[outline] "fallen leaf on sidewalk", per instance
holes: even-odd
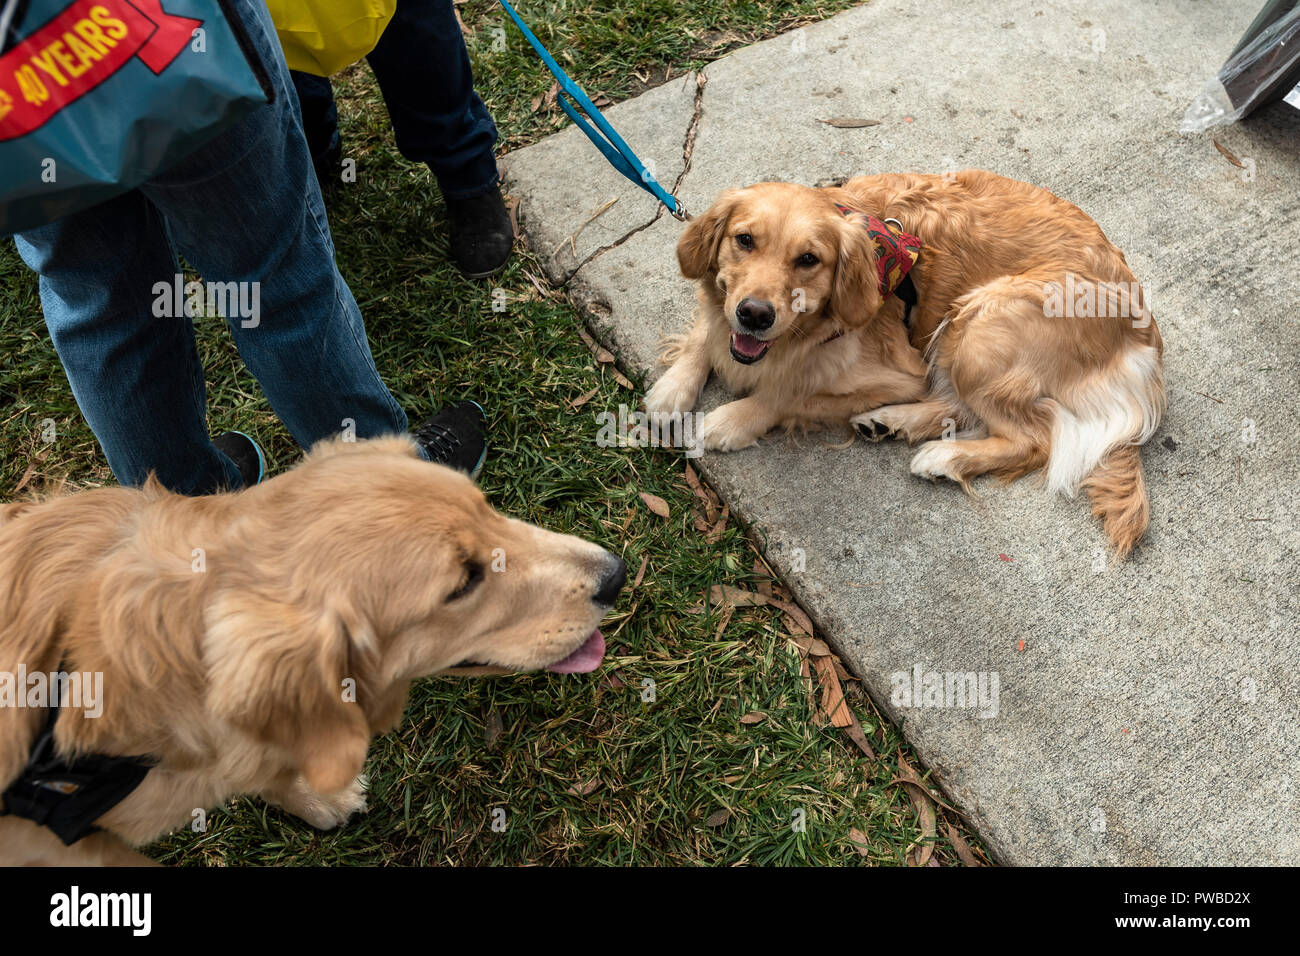
[[[1220,153],[1233,165],[1239,168],[1245,168],[1245,166],[1239,158],[1231,151],[1222,145],[1216,140],[1212,140],[1213,144]]]
[[[846,117],[831,117],[831,118],[818,120],[824,124],[835,128],[850,129],[863,128],[881,125],[882,121],[873,119],[869,119]]]

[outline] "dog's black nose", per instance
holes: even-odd
[[[615,555],[607,554],[605,568],[593,599],[598,604],[612,606],[625,582],[627,569],[624,561]]]
[[[748,330],[756,332],[766,330],[773,325],[775,317],[775,310],[771,303],[747,298],[739,303],[736,309],[736,315],[741,326]]]

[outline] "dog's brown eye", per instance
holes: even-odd
[[[813,253],[805,253],[796,259],[796,265],[803,267],[809,267],[817,265],[820,261]]]
[[[482,582],[484,574],[482,565],[475,562],[466,562],[459,586],[446,598],[448,603],[464,597],[470,593]]]
[[[736,235],[736,241],[742,248],[749,249],[753,248],[754,242],[752,235],[745,233]]]

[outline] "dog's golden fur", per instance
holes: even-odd
[[[583,644],[606,609],[594,597],[614,558],[595,545],[500,516],[465,476],[419,459],[408,440],[320,444],[296,469],[242,492],[195,498],[173,495],[154,482],[142,489],[111,487],[44,501],[0,506],[0,671],[102,673],[103,715],[91,718],[74,708],[61,709],[54,737],[62,753],[148,754],[160,761],[137,789],[97,821],[102,831],[65,848],[54,834],[24,819],[0,816],[0,864],[140,863],[149,861],[131,849],[190,822],[195,808],[212,808],[239,794],[258,794],[321,828],[333,827],[364,806],[363,764],[371,737],[398,724],[412,680],[437,673],[498,673],[535,670],[559,661]],[[0,792],[22,771],[46,710],[4,707],[0,709]],[[355,682],[355,703],[345,699],[346,681]]]
[[[902,174],[860,177],[837,188],[818,189],[783,183],[765,183],[724,193],[705,214],[689,223],[676,250],[683,275],[699,282],[699,308],[693,328],[664,353],[671,366],[646,395],[648,413],[679,413],[692,409],[711,371],[739,398],[706,415],[696,433],[704,448],[724,451],[747,447],[774,427],[853,423],[872,438],[893,435],[923,444],[912,460],[912,472],[930,478],[948,478],[968,488],[971,478],[988,473],[1008,480],[1044,468],[1049,487],[1070,495],[1083,486],[1119,555],[1127,555],[1149,526],[1148,504],[1137,447],[1155,431],[1164,407],[1161,337],[1123,255],[1083,211],[1045,190],[979,170],[949,176]],[[836,204],[882,219],[893,218],[924,243],[919,261],[911,273],[918,296],[910,334],[903,324],[903,303],[893,295],[881,301],[872,247],[859,215],[843,216]],[[732,334],[743,333],[735,308],[745,298],[773,304],[776,321],[758,337],[772,343],[753,365],[732,358]],[[1053,291],[1092,293],[1095,310],[1121,313],[1077,318],[1069,301],[1062,315],[1052,304]],[[1135,291],[1128,309],[1115,309],[1117,290]]]

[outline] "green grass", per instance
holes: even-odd
[[[380,97],[367,69],[355,66],[338,84],[346,154],[358,160],[359,183],[338,189],[328,202],[339,262],[363,310],[379,369],[414,419],[459,396],[478,397],[491,415],[490,458],[481,482],[492,503],[511,515],[590,538],[623,555],[634,571],[648,561],[643,583],[626,592],[604,627],[613,651],[604,669],[589,677],[426,681],[417,686],[400,730],[375,741],[369,762],[370,810],[338,831],[323,834],[259,800],[244,799],[211,811],[207,833],[179,832],[149,850],[161,861],[194,865],[307,864],[898,864],[919,833],[917,816],[897,778],[899,755],[917,764],[898,734],[857,694],[853,704],[881,758],[868,761],[836,730],[815,720],[794,650],[771,608],[739,609],[719,636],[717,613],[692,613],[715,583],[755,588],[754,551],[735,522],[712,544],[694,529],[681,458],[665,452],[596,447],[594,412],[638,401],[595,361],[578,336],[579,315],[558,293],[537,291],[541,268],[522,250],[504,274],[487,282],[464,281],[447,265],[441,201],[428,171],[405,163],[395,151]],[[770,34],[800,16],[826,17],[851,4],[634,0],[596,3],[523,3],[521,9],[589,91],[618,98],[715,57],[735,45]],[[29,489],[66,478],[73,488],[112,482],[103,458],[77,410],[41,321],[35,282],[7,243],[0,250],[0,487],[8,498],[32,465]],[[551,85],[511,26],[506,52],[493,51],[491,26],[506,24],[495,4],[472,0],[458,7],[468,27],[481,93],[497,117],[504,147],[527,144],[560,125],[559,115],[532,111],[531,100]],[[299,454],[236,354],[219,320],[199,321],[198,338],[208,382],[211,427],[247,430],[265,444],[273,470],[289,467]],[[637,498],[642,490],[661,495],[672,509],[668,520],[652,515]],[[957,856],[941,834],[934,858],[952,864]],[[59,438],[45,445],[39,434],[44,420],[54,419]],[[508,312],[492,312],[492,289],[509,295]],[[594,387],[600,391],[578,412],[568,404]],[[851,827],[867,836],[862,852],[847,838]],[[504,832],[493,830],[493,808],[506,811]],[[738,718],[755,710],[768,718],[748,727]],[[642,701],[645,681],[654,683],[655,701]],[[802,833],[790,825],[799,810],[807,821]]]

